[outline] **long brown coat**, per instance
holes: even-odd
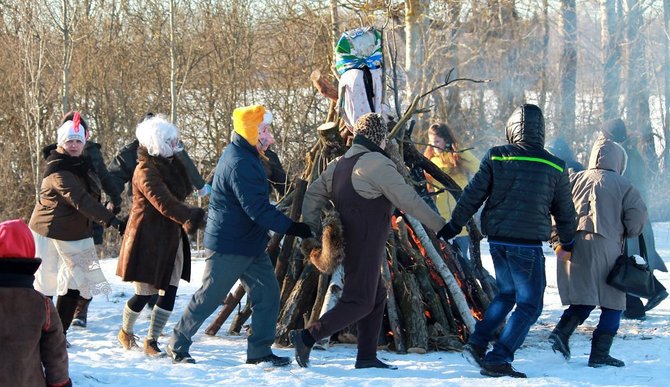
[[[183,241],[184,263],[181,278],[190,281],[190,246],[186,233],[192,233],[204,223],[204,210],[186,205],[182,202],[192,190],[185,168],[177,158],[172,159],[150,156],[144,147],[139,147],[138,152],[138,163],[132,179],[133,195],[133,205],[123,239],[116,274],[122,277],[124,281],[136,281],[151,284],[159,289],[167,289],[174,266],[180,237]]]
[[[647,209],[639,192],[629,181],[621,176],[626,166],[626,154],[621,146],[609,140],[600,137],[593,146],[588,169],[571,176],[573,202],[577,213],[577,232],[571,260],[557,264],[557,278],[560,297],[563,305],[595,305],[617,310],[625,310],[625,293],[606,284],[606,277],[621,253],[623,240],[640,234],[647,218]]]
[[[36,386],[69,385],[68,360],[65,338],[60,320],[52,301],[32,288],[33,276],[41,260],[22,258],[0,258],[0,327],[0,386],[32,387]]]

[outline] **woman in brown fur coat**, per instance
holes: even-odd
[[[144,353],[153,357],[165,355],[159,348],[157,341],[173,309],[179,280],[190,280],[190,245],[187,235],[204,226],[204,209],[184,205],[184,200],[193,190],[184,166],[173,154],[179,150],[179,134],[177,128],[161,116],[154,116],[140,123],[135,131],[140,144],[138,151],[138,163],[132,179],[133,193],[133,204],[121,248],[117,270],[117,274],[127,281],[135,281],[135,294],[126,304],[123,315],[123,322],[117,338],[126,350],[137,346],[132,326],[152,295],[158,294],[159,298],[152,311],[148,335],[144,342]]]

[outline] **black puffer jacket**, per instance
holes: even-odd
[[[566,247],[571,245],[576,229],[575,212],[572,200],[567,169],[564,162],[544,149],[544,119],[538,106],[526,104],[516,109],[509,119],[506,126],[506,134],[509,144],[491,148],[483,158],[478,171],[465,189],[452,214],[451,225],[460,229],[475,213],[482,204],[487,201],[481,217],[482,231],[487,236],[490,242],[506,242],[524,244],[536,244],[550,239],[552,226],[551,215],[554,217],[560,241]]]

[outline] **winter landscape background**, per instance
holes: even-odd
[[[190,353],[198,362],[192,365],[173,365],[170,359],[149,359],[141,351],[124,351],[115,339],[121,324],[124,303],[133,293],[132,284],[123,282],[114,274],[117,260],[113,258],[102,260],[103,269],[113,288],[110,298],[96,297],[91,304],[87,329],[72,327],[68,333],[71,377],[75,386],[205,386],[209,385],[306,386],[378,386],[383,385],[406,386],[476,386],[491,383],[502,386],[668,386],[670,375],[670,298],[648,313],[646,321],[622,320],[621,328],[612,348],[612,355],[626,362],[625,368],[606,367],[597,369],[587,367],[591,333],[598,321],[599,309],[578,329],[571,339],[572,359],[566,363],[560,355],[553,353],[546,340],[563,311],[556,286],[554,253],[545,248],[547,280],[544,311],[516,356],[514,366],[530,377],[525,380],[507,378],[491,379],[482,376],[456,352],[433,352],[423,355],[379,351],[379,357],[398,366],[400,370],[358,370],[353,367],[356,350],[354,345],[335,344],[327,351],[312,351],[311,368],[301,369],[294,361],[289,367],[279,368],[246,364],[246,338],[226,336],[229,320],[216,337],[209,337],[203,333],[212,316],[195,337]],[[205,260],[197,259],[193,263],[192,283],[180,283],[175,310],[167,326],[161,347],[168,342],[168,336],[194,291],[199,287]],[[670,264],[670,222],[654,223],[657,251]],[[147,315],[144,311],[134,328],[143,341],[148,327]],[[482,260],[489,271],[493,271],[487,243],[482,241]],[[275,348],[276,355],[293,357],[293,348]],[[666,287],[670,286],[669,273],[654,272]]]

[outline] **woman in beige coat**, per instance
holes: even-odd
[[[627,158],[625,150],[613,141],[600,137],[593,146],[587,170],[571,175],[573,201],[577,215],[577,231],[572,255],[566,254],[558,265],[557,274],[559,292],[563,305],[569,305],[549,338],[553,349],[561,353],[566,359],[570,359],[569,339],[576,327],[582,323],[596,306],[600,306],[601,312],[599,323],[594,332],[588,365],[592,367],[611,366],[623,367],[624,362],[610,356],[609,351],[618,329],[622,313],[626,305],[626,293],[606,284],[606,278],[622,250],[623,239],[640,235],[647,217],[647,210],[639,192],[622,174],[625,170]]]

